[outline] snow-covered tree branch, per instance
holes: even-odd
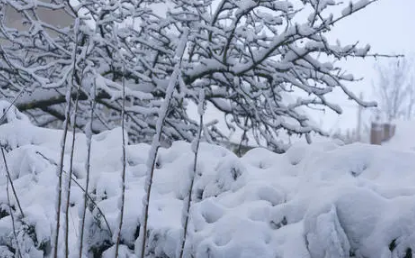
[[[156,130],[157,110],[162,104],[174,65],[175,50],[184,31],[189,30],[189,46],[182,62],[180,87],[175,91],[165,121],[162,139],[191,141],[198,132],[198,119],[189,116],[190,103],[197,103],[198,93],[203,88],[208,106],[216,108],[229,126],[250,132],[258,141],[275,150],[279,149],[279,132],[284,131],[293,134],[325,133],[311,123],[303,110],[308,107],[323,106],[340,113],[342,109],[326,97],[337,86],[349,97],[362,105],[366,105],[347,89],[347,83],[353,81],[353,77],[335,65],[335,61],[347,57],[368,57],[369,46],[343,45],[330,43],[325,36],[337,22],[370,5],[373,1],[358,1],[348,4],[332,1],[223,0],[219,1],[180,0],[170,1],[103,1],[82,0],[58,3],[46,1],[0,0],[1,7],[0,36],[0,94],[11,101],[23,89],[23,96],[16,102],[16,106],[28,114],[37,125],[57,126],[65,119],[65,94],[73,75],[76,84],[81,85],[79,100],[80,115],[77,120],[77,127],[82,129],[87,125],[90,106],[88,101],[91,85],[96,84],[98,90],[95,96],[97,119],[92,126],[93,132],[99,132],[118,125],[122,108],[122,81],[125,77],[126,114],[131,142],[150,142]],[[50,11],[59,12],[67,24],[55,24],[41,16]],[[223,134],[212,125],[206,129],[213,141],[223,140]],[[169,11],[162,13],[157,12],[157,6],[163,3],[170,7]],[[74,66],[72,60],[73,46],[77,46],[78,60]],[[75,38],[74,22],[77,17],[81,22]],[[336,16],[332,15],[332,10],[345,9]],[[12,13],[18,20],[10,18]],[[124,57],[119,58],[118,51]]]

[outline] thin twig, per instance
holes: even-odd
[[[72,143],[70,155],[69,173],[68,177],[67,188],[67,195],[65,211],[65,258],[69,258],[69,211],[70,203],[72,175],[73,173],[73,164],[75,145],[76,138],[77,116],[79,104],[80,93],[80,86],[77,82],[77,90],[75,102],[75,106],[74,115],[72,123],[73,130],[72,135]],[[74,28],[75,38],[75,42],[73,58],[73,67],[74,71],[76,70],[77,60],[78,33],[79,22],[79,18],[76,18]],[[74,85],[75,80],[75,76],[73,71],[71,79],[71,85]]]
[[[71,180],[79,187],[84,194],[86,193],[86,194],[88,198],[91,202],[97,209],[100,214],[103,218],[108,230],[110,234],[111,235],[112,235],[112,231],[109,225],[109,223],[105,215],[98,205],[94,200],[90,194],[85,191],[85,187],[84,189],[81,184],[75,179],[73,175],[72,176]],[[47,157],[43,154],[37,151],[36,153],[49,162],[53,165],[57,166],[57,163]],[[66,174],[68,174],[68,172],[64,170],[62,171]]]
[[[154,174],[155,166],[163,128],[172,96],[176,86],[180,71],[181,66],[181,62],[187,43],[188,31],[185,31],[182,35],[182,37],[178,47],[177,46],[176,54],[175,58],[177,62],[175,66],[165,93],[165,98],[159,110],[159,115],[156,124],[156,133],[153,138],[152,146],[149,152],[149,158],[147,162],[147,176],[145,182],[145,195],[143,201],[143,209],[141,221],[140,226],[140,233],[139,237],[141,238],[141,258],[145,258],[146,240],[147,230],[148,224],[149,204],[151,197],[151,193],[152,185]]]
[[[96,103],[95,97],[96,93],[96,84],[94,83],[91,94],[91,108],[89,124],[86,130],[87,142],[87,158],[85,166],[86,168],[86,183],[84,195],[84,200],[82,216],[81,221],[81,229],[79,241],[80,241],[79,248],[79,258],[82,258],[83,246],[84,231],[85,227],[85,222],[87,206],[87,196],[89,188],[90,174],[91,165],[90,162],[91,158],[92,136],[92,128],[94,116],[94,112]]]
[[[190,211],[192,200],[192,196],[197,169],[198,154],[203,126],[204,103],[204,97],[203,90],[201,90],[199,100],[199,128],[197,137],[195,140],[196,147],[195,145],[194,147],[192,142],[192,150],[194,153],[194,160],[190,186],[188,191],[187,202],[185,201],[184,217],[185,219],[184,224],[182,241],[181,245],[179,258],[183,258],[185,245],[187,238],[188,227],[190,215]]]
[[[24,213],[22,208],[16,191],[13,183],[11,179],[11,177],[10,172],[8,167],[7,162],[4,151],[4,149],[5,148],[1,147],[1,150],[4,163],[8,179],[12,188],[13,194],[16,200],[16,202],[17,204],[22,217],[25,217]]]
[[[69,256],[69,210],[70,204],[71,188],[71,184],[72,180],[71,180],[73,172],[73,165],[74,155],[76,136],[76,125],[79,102],[79,92],[80,90],[78,85],[78,93],[75,102],[75,108],[73,122],[72,142],[72,146],[70,156],[69,172],[67,186],[67,192],[65,212],[65,231],[66,229],[65,236],[65,257],[68,258]]]
[[[54,247],[53,256],[54,258],[58,258],[58,244],[59,236],[60,220],[62,192],[62,180],[63,166],[65,151],[66,144],[66,140],[69,124],[69,120],[71,104],[70,98],[67,105],[66,119],[64,127],[63,135],[61,144],[61,148],[60,159],[58,169],[58,194],[57,198],[56,217],[56,229],[54,242],[53,249]],[[71,90],[70,88],[68,92]]]
[[[58,171],[58,197],[56,211],[56,218],[57,216],[56,225],[56,231],[53,256],[54,258],[58,258],[59,233],[60,225],[60,217],[62,201],[62,179],[65,151],[67,134],[68,132],[70,120],[71,102],[71,96],[73,85],[73,80],[74,74],[76,70],[76,64],[77,42],[77,29],[79,25],[79,19],[76,19],[74,28],[75,34],[75,42],[74,49],[72,55],[73,59],[72,62],[72,79],[66,94],[66,101],[67,105],[65,114],[64,130],[61,145],[61,151],[59,164]]]
[[[13,235],[16,242],[16,247],[17,245],[16,251],[20,258],[22,258],[21,252],[20,250],[20,246],[18,240],[16,231],[15,220],[12,207],[11,208],[11,203],[9,191],[9,178],[7,177],[6,189],[7,195],[7,200],[9,209],[10,217],[11,215],[12,225]]]
[[[1,149],[5,168],[6,172],[6,176],[7,180],[6,185],[7,198],[10,216],[11,216],[13,233],[15,239],[16,245],[17,246],[16,251],[19,257],[22,258],[22,255],[20,249],[20,245],[17,236],[16,228],[15,224],[15,220],[12,207],[11,206],[11,202],[9,190],[9,182],[12,187],[12,190],[14,194],[20,210],[23,217],[23,213],[21,209],[20,204],[15,191],[10,175],[7,163],[4,152],[3,147]]]
[[[122,139],[122,177],[121,206],[119,223],[118,227],[118,231],[115,250],[115,258],[118,258],[120,239],[121,241],[121,233],[123,222],[124,215],[125,195],[126,184],[125,180],[126,174],[126,152],[125,131],[125,75],[124,77],[125,70],[125,66],[123,66],[122,89],[122,106],[121,117]]]
[[[4,112],[1,118],[0,119],[0,124],[2,124],[4,120],[5,119],[7,114],[10,109],[16,102],[25,91],[26,88],[22,88],[19,92],[15,97],[8,107]]]

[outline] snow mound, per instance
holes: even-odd
[[[201,143],[195,181],[194,196],[190,214],[189,234],[184,257],[211,258],[227,257],[240,258],[326,258],[359,257],[363,258],[412,257],[415,247],[415,153],[394,151],[383,147],[358,144],[344,146],[328,141],[310,145],[302,144],[294,145],[284,154],[276,154],[263,149],[253,149],[241,158],[221,147]],[[52,239],[55,223],[56,174],[62,131],[35,127],[16,110],[0,128],[0,143],[7,150],[6,160],[24,215],[20,211],[10,189],[10,207],[6,192],[6,171],[2,158],[0,181],[0,257],[13,257],[17,249],[26,257],[50,257]],[[188,191],[193,155],[190,144],[176,141],[169,149],[161,149],[158,156],[150,207],[147,257],[177,257],[182,231],[182,217],[183,201]],[[115,129],[92,137],[92,149],[90,195],[92,201],[88,207],[86,236],[84,245],[87,252],[84,257],[114,257],[114,245],[112,235],[116,230],[121,176],[121,129]],[[137,240],[139,231],[147,158],[151,146],[140,144],[127,146],[126,200],[120,257],[137,257],[138,251]],[[77,257],[77,243],[85,183],[86,137],[82,134],[77,134],[74,163],[69,216],[69,238],[71,257]],[[68,138],[64,170],[68,172],[71,144]],[[64,239],[60,237],[59,250],[64,250]]]

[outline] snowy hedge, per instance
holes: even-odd
[[[240,159],[222,147],[204,144],[200,148],[194,195],[190,216],[189,234],[184,257],[208,258],[231,257],[251,258],[300,257],[323,258],[360,257],[364,258],[412,257],[415,247],[415,153],[399,152],[377,146],[357,145],[342,146],[332,141],[311,145],[294,145],[287,153],[280,155],[261,149],[253,149]],[[0,129],[0,142],[6,151],[6,160],[23,213],[22,215],[11,188],[6,195],[7,178],[3,160],[1,160],[0,195],[0,257],[13,257],[18,249],[25,258],[49,257],[55,224],[56,174],[62,131],[34,127],[24,116],[12,107]],[[147,257],[177,257],[182,231],[182,218],[183,200],[188,190],[193,153],[189,144],[176,141],[170,149],[159,149],[150,208]],[[119,205],[121,174],[121,129],[115,129],[93,137],[92,148],[90,195],[87,217],[87,228],[84,246],[88,253],[85,257],[113,257],[114,247],[113,235],[116,230]],[[127,176],[125,213],[119,257],[137,257],[137,242],[144,190],[144,183],[149,146],[144,144],[127,146]],[[69,235],[71,257],[77,257],[77,244],[85,178],[86,136],[78,133],[76,141],[73,184],[71,189]],[[71,145],[68,140],[64,170],[68,170]]]

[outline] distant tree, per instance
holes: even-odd
[[[310,107],[323,106],[341,114],[341,107],[329,101],[325,96],[338,87],[350,98],[362,105],[367,105],[346,88],[345,82],[355,81],[353,77],[334,65],[334,61],[348,57],[368,57],[369,46],[359,48],[355,45],[331,44],[324,35],[341,20],[372,4],[375,0],[356,1],[348,4],[337,1],[220,0],[167,0],[170,9],[164,16],[154,12],[165,0],[88,0],[66,1],[24,0],[0,0],[0,93],[2,97],[16,102],[17,107],[31,117],[34,122],[41,126],[59,125],[65,118],[66,98],[73,99],[79,96],[79,114],[76,125],[83,130],[87,124],[91,100],[97,102],[93,132],[99,132],[119,125],[123,81],[127,89],[126,118],[130,141],[139,142],[150,142],[155,132],[158,112],[177,61],[174,57],[179,40],[186,32],[188,41],[177,86],[166,117],[162,138],[170,140],[192,140],[198,131],[198,123],[188,115],[189,102],[196,102],[199,90],[204,88],[207,102],[217,108],[223,115],[228,125],[251,133],[257,140],[266,143],[266,147],[277,150],[279,146],[278,133],[283,130],[290,134],[325,133],[319,128],[311,125],[307,116],[300,109]],[[40,18],[48,11],[54,11],[71,18],[74,22],[67,26]],[[223,141],[224,135],[211,123],[204,128],[204,137],[215,142]],[[16,20],[12,23],[7,22],[7,15],[11,12],[19,14],[20,27],[16,29]],[[332,11],[339,7],[344,9],[338,16],[331,15]],[[305,92],[308,97],[298,98],[293,92]]]
[[[404,118],[409,119],[413,114],[413,107],[415,99],[415,86],[414,67],[408,58],[401,58],[399,59],[389,60],[389,62],[376,64],[375,68],[377,72],[378,80],[374,85],[374,89],[377,95],[379,103],[379,110],[388,122],[398,118]]]

